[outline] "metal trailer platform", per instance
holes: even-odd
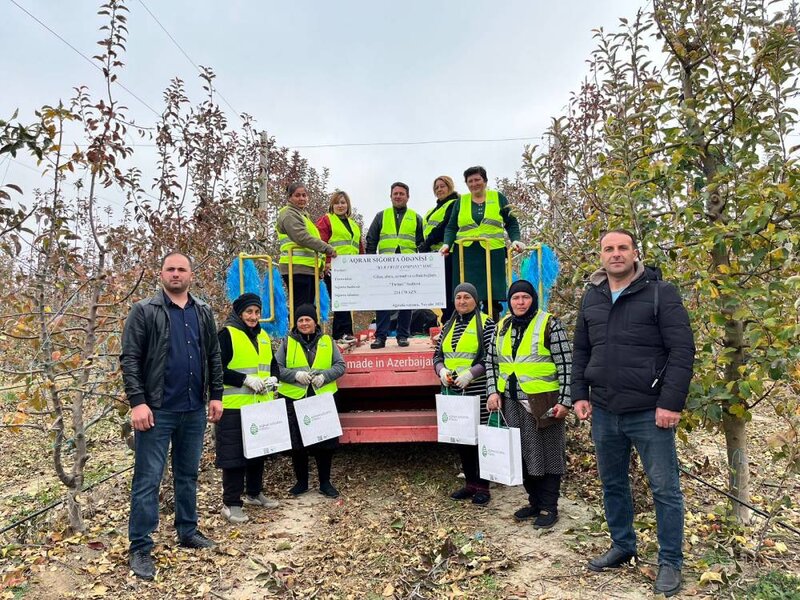
[[[388,338],[385,348],[374,350],[369,347],[371,340],[365,331],[358,335],[359,345],[341,349],[347,366],[346,374],[338,380],[337,402],[343,434],[340,438],[340,443],[433,442],[437,441],[437,430],[435,406],[435,394],[440,390],[440,382],[433,369],[432,359],[435,348],[432,338],[409,338],[410,346],[398,347],[395,338]]]

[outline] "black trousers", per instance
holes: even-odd
[[[561,475],[547,474],[543,476],[535,477],[529,475],[523,460],[523,484],[528,496],[530,505],[535,509],[546,510],[550,512],[557,512],[558,501],[560,494]]]
[[[502,312],[502,305],[501,301],[493,299],[491,307],[487,306],[488,302],[485,300],[481,302],[481,307],[484,313],[488,314],[496,323],[499,322],[500,316]]]
[[[453,275],[453,261],[452,254],[448,254],[444,259],[445,267],[446,300],[446,305],[442,312],[441,322],[442,326],[448,321],[454,310]]]
[[[315,305],[317,292],[314,285],[315,281],[314,275],[298,274],[293,274],[293,306],[295,311],[303,304],[310,304]],[[283,274],[282,277],[287,289],[287,298],[288,300],[289,278],[287,274]]]
[[[297,481],[308,485],[309,475],[309,465],[308,461],[309,453],[305,447],[300,449],[293,449],[291,453],[293,467]],[[312,451],[315,457],[318,471],[320,485],[330,482],[333,449],[327,449],[319,448]]]
[[[353,324],[352,313],[349,311],[333,311],[332,332],[332,336],[334,340],[340,340],[345,334],[353,336]],[[331,300],[333,296],[332,281],[330,275],[326,275],[324,279]]]
[[[244,506],[241,497],[245,489],[248,496],[255,497],[263,491],[263,478],[265,457],[248,458],[246,466],[237,468],[222,468],[223,502],[225,506]]]
[[[462,445],[458,444],[457,450],[461,459],[462,466],[464,473],[467,487],[475,491],[489,492],[489,481],[479,477],[479,465],[478,446],[468,445]]]

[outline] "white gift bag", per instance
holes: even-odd
[[[240,408],[241,417],[243,446],[245,458],[252,458],[291,449],[291,442],[285,398],[277,398],[271,401],[246,405]]]
[[[478,431],[479,469],[481,478],[511,486],[523,484],[520,429],[505,426],[497,427],[485,425],[479,425]]]
[[[476,445],[478,441],[478,428],[480,421],[480,397],[470,395],[454,395],[436,394],[438,437],[438,442],[469,445]]]
[[[299,428],[304,446],[309,446],[316,443],[341,436],[342,431],[334,399],[330,392],[321,394],[294,401],[293,405],[296,413]]]

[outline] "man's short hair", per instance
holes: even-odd
[[[164,265],[166,261],[169,257],[177,255],[186,258],[189,263],[190,268],[193,272],[193,262],[191,258],[183,252],[177,251],[172,251],[163,256],[160,266],[160,270],[163,270]]]
[[[607,230],[602,233],[600,239],[600,245],[602,248],[603,239],[608,235],[614,233],[628,236],[631,240],[633,249],[638,250],[638,243],[636,238],[634,234],[630,231],[626,229],[622,228],[614,228],[616,229]]]
[[[480,175],[484,181],[484,182],[488,182],[488,178],[487,173],[485,168],[481,166],[474,166],[469,168],[464,171],[464,178],[465,182],[470,177],[474,175]]]
[[[409,196],[410,196],[410,190],[408,185],[402,182],[399,181],[393,182],[390,187],[390,192],[393,191],[394,187],[400,187],[404,188]]]

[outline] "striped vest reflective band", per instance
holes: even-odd
[[[442,344],[442,349],[445,367],[450,370],[460,372],[471,367],[478,353],[480,346],[480,341],[478,337],[476,316],[473,316],[462,333],[454,349],[453,346],[454,326],[450,328],[445,337]],[[481,323],[484,327],[488,316],[480,312]]]
[[[286,360],[286,367],[317,372],[331,368],[333,357],[333,341],[329,335],[322,335],[318,341],[313,365],[309,366],[305,352],[301,344],[291,336],[287,337]],[[306,397],[307,386],[292,383],[280,382],[278,389],[278,393],[287,398],[297,400]],[[334,380],[315,390],[317,394],[336,392],[338,388]]]
[[[434,229],[442,223],[448,208],[456,199],[451,199],[439,206],[435,207],[425,215],[423,232],[426,239]],[[441,242],[431,246],[431,251],[438,251],[443,244]]]
[[[504,226],[500,210],[500,204],[498,192],[494,190],[486,190],[485,199],[485,209],[483,218],[480,224],[475,223],[472,213],[472,194],[461,195],[458,218],[458,229],[455,241],[471,237],[479,237],[488,238],[488,245],[489,249],[505,248],[504,231]],[[471,240],[462,244],[466,246],[472,245]],[[486,242],[481,242],[482,247],[486,248]]]
[[[378,254],[394,254],[397,247],[399,247],[402,254],[414,253],[416,250],[416,234],[417,216],[415,212],[409,209],[406,210],[400,225],[399,231],[396,230],[395,221],[394,208],[390,208],[383,211],[382,224],[379,240],[377,247]]]
[[[289,264],[289,248],[293,248],[292,257],[292,261],[293,265],[302,265],[313,269],[316,252],[310,249],[299,246],[294,242],[284,233],[278,231],[278,239],[280,246],[280,264]],[[319,232],[315,224],[309,219],[307,215],[303,214],[305,224],[308,234],[317,239],[321,239]],[[324,262],[324,257],[320,259],[320,267]],[[289,209],[287,207],[283,207],[281,211]]]
[[[232,326],[225,326],[230,333],[233,355],[226,368],[248,375],[252,375],[264,379],[270,377],[270,366],[273,355],[269,336],[262,329],[257,336],[258,351],[253,345],[250,339],[244,331]],[[222,403],[224,409],[237,409],[250,404],[268,401],[273,399],[273,391],[259,395],[246,386],[239,387],[224,385]]]
[[[329,218],[332,233],[328,243],[336,249],[337,254],[348,255],[358,254],[361,236],[361,232],[357,223],[352,219],[346,217],[351,228],[352,234],[347,228],[339,217],[334,214],[330,214]]]
[[[518,347],[516,357],[512,356],[511,326],[499,340],[502,323],[498,325],[496,343],[499,374],[497,381],[497,390],[502,393],[506,389],[508,379],[512,374],[516,375],[519,386],[525,394],[530,395],[560,390],[555,365],[552,360],[550,352],[545,345],[545,332],[550,313],[539,311],[526,328],[521,341]]]

